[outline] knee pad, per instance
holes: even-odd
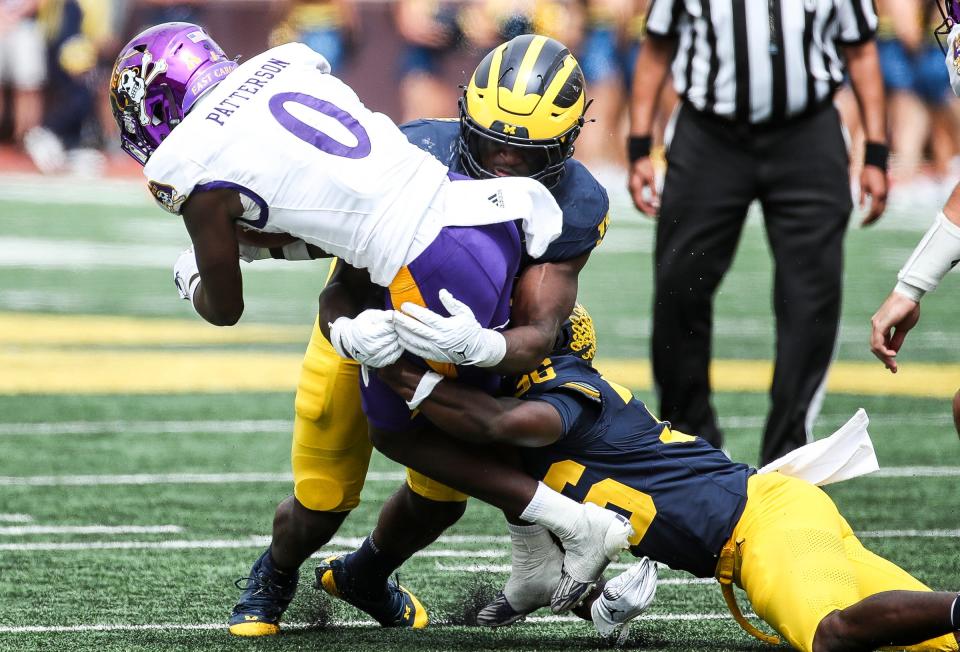
[[[465,494],[433,480],[423,475],[412,469],[407,468],[407,484],[413,493],[427,499],[439,502],[463,502],[467,501],[469,497]]]
[[[313,334],[304,359],[295,404],[296,412],[291,453],[295,497],[307,508],[316,511],[347,511],[357,506],[371,455],[371,446],[367,434],[367,423],[362,411],[359,392],[359,365],[338,356],[315,323]]]

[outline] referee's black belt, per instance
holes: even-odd
[[[777,120],[768,120],[754,123],[742,121],[697,109],[691,102],[683,99],[683,109],[690,112],[701,124],[709,124],[742,135],[759,134],[777,131],[787,128],[795,128],[804,122],[828,109],[833,107],[833,97],[829,96],[799,113]]]

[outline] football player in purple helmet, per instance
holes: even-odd
[[[110,84],[114,112],[123,134],[123,149],[142,164],[152,193],[164,210],[181,216],[194,246],[179,257],[173,271],[179,294],[208,322],[225,327],[237,323],[244,310],[237,227],[301,239],[342,260],[320,299],[319,331],[335,350],[335,359],[380,368],[403,353],[391,320],[401,301],[415,301],[436,312],[444,311],[441,288],[461,297],[474,315],[468,339],[482,344],[484,357],[460,354],[462,363],[499,362],[506,356],[506,338],[492,328],[510,320],[510,291],[522,250],[538,260],[561,231],[563,212],[547,188],[536,180],[513,176],[471,181],[449,173],[449,167],[415,145],[385,116],[371,112],[348,86],[331,74],[328,61],[304,44],[288,42],[235,65],[199,26],[173,22],[140,33],[121,51]],[[519,471],[491,450],[471,451],[432,431],[430,424],[410,418],[413,407],[372,376],[360,389],[373,443],[389,440],[395,431],[415,429],[418,447],[394,448],[393,457],[452,488],[498,506],[511,518],[534,522],[557,534],[565,546],[553,608],[560,612],[581,600],[633,532],[627,520],[614,512],[576,503]],[[231,632],[243,636],[274,634],[297,586],[299,564],[282,566],[270,548],[257,561],[230,620]],[[427,615],[413,595],[386,577],[368,592],[355,591],[349,572],[332,574],[323,586],[388,626],[425,627]],[[483,369],[467,368],[459,374],[493,387],[500,379]],[[332,119],[321,128],[294,115],[287,107]],[[348,512],[327,512],[331,536]],[[555,53],[569,70],[575,65],[560,47]],[[593,223],[586,236],[595,247],[598,227]],[[527,237],[520,245],[518,218]],[[325,491],[332,494],[340,485],[328,482]]]
[[[940,25],[935,29],[934,33],[942,49],[946,54],[947,47],[946,38],[954,25],[960,23],[960,0],[936,0],[937,7],[940,12],[943,19]]]
[[[872,329],[870,343],[872,352],[891,372],[896,373],[898,369],[897,355],[909,331],[918,323],[920,316],[920,300],[925,293],[934,290],[943,278],[960,260],[960,184],[958,184],[924,236],[899,272],[896,286],[871,319]],[[960,96],[960,0],[938,0],[937,4],[944,21],[936,28],[935,33],[945,53],[945,62],[953,91]],[[960,434],[960,404],[955,400],[954,412]]]
[[[121,148],[142,165],[204,94],[211,90],[239,64],[228,58],[221,47],[199,26],[188,23],[165,23],[142,32],[121,51],[113,71],[110,88],[110,99],[114,117],[121,130]]]

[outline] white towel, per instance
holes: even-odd
[[[758,473],[777,471],[790,476],[806,480],[816,485],[821,486],[865,475],[879,469],[873,445],[867,430],[869,420],[865,411],[861,407],[854,416],[830,436],[810,443],[783,456],[761,468]]]

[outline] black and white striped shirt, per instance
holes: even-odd
[[[838,46],[863,43],[874,36],[877,26],[877,14],[872,0],[652,0],[647,17],[647,33],[655,37],[678,37],[677,50],[671,65],[676,91],[697,109],[744,123],[779,122],[828,102],[844,78],[844,67]]]

